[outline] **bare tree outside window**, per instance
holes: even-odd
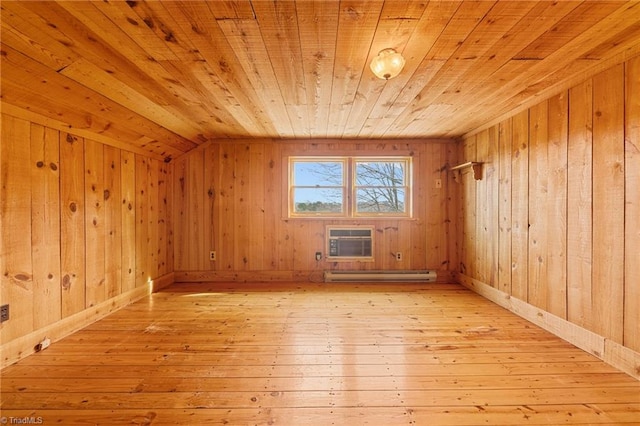
[[[371,162],[373,161],[362,162],[356,161],[355,178],[356,208],[358,212],[405,212],[405,171],[404,162],[393,162],[389,161],[379,162]]]

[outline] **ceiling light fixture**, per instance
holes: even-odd
[[[392,48],[387,48],[380,51],[376,57],[372,61],[370,65],[371,70],[378,78],[388,80],[397,76],[402,70],[405,64],[405,60],[402,55]]]

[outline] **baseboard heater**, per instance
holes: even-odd
[[[435,282],[437,277],[436,271],[432,270],[393,271],[375,271],[324,271],[324,281],[327,282]]]

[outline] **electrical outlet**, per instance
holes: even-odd
[[[316,252],[315,255],[315,260],[318,261],[322,260],[322,253],[320,252]]]
[[[396,255],[396,260],[398,261],[402,261],[402,254],[401,252],[397,252]]]
[[[216,251],[210,251],[210,253],[209,260],[212,261],[216,261]]]
[[[0,323],[9,320],[10,317],[9,304],[5,304],[7,305],[2,305],[0,308]]]

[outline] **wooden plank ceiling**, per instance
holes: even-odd
[[[202,1],[10,1],[2,0],[2,102],[31,111],[47,119],[145,150],[153,156],[174,157],[214,138],[442,138],[458,137],[510,111],[526,105],[577,77],[582,78],[640,52],[640,1],[382,1],[370,0],[288,1],[272,0]],[[394,47],[405,55],[407,65],[399,77],[388,81],[377,79],[369,70],[369,62],[380,49]]]

